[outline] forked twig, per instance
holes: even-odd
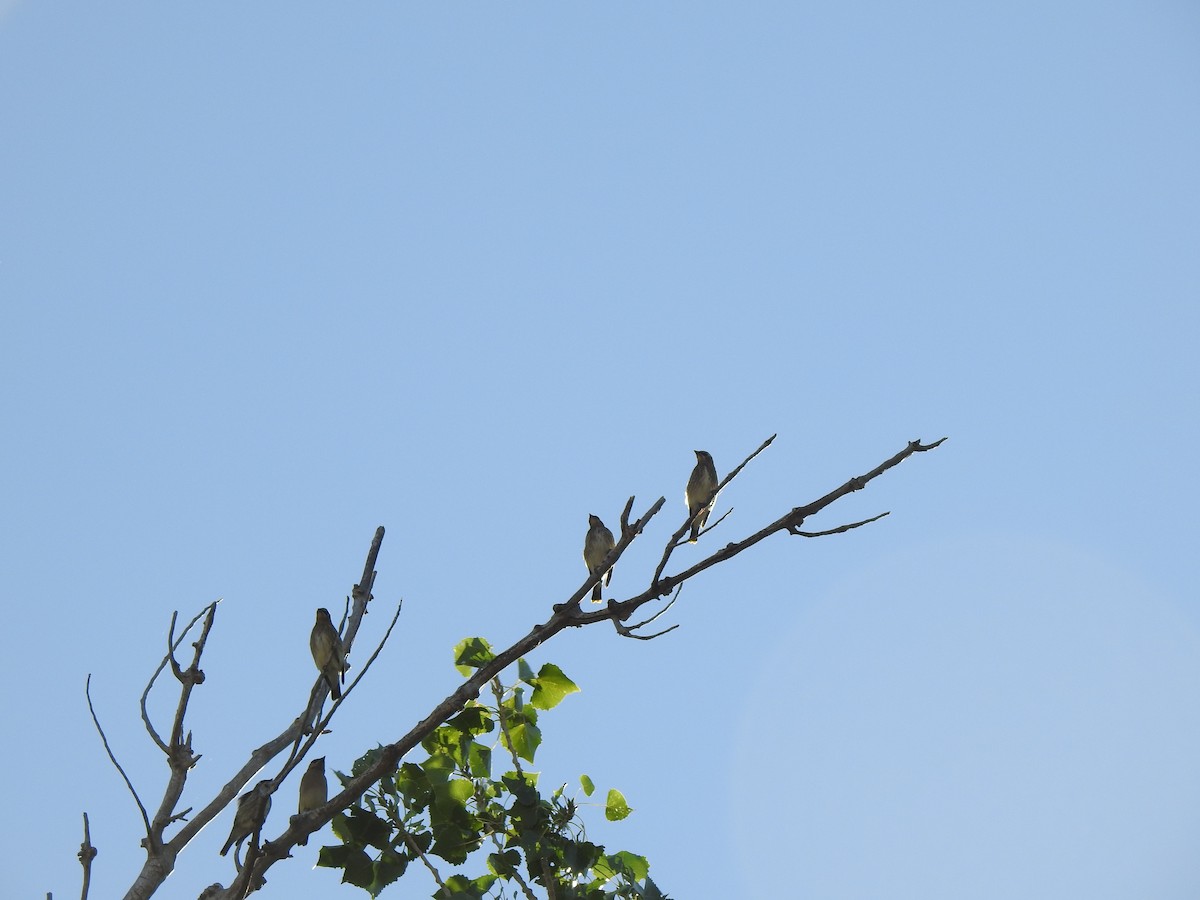
[[[674,549],[682,545],[683,535],[688,532],[695,517],[701,514],[703,510],[698,510],[694,515],[689,515],[685,521],[667,543],[662,557],[652,579],[652,584],[657,585]],[[738,475],[746,465],[773,442],[777,435],[773,434],[720,481],[709,503],[709,508],[715,502],[722,489]],[[717,525],[728,513],[728,512],[710,526],[704,530],[706,531]]]

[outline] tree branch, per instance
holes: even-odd
[[[380,748],[371,766],[344,784],[343,789],[323,807],[310,813],[318,818],[314,831],[357,800],[383,777],[394,771],[402,758],[442,723],[476,699],[490,680],[566,628],[583,626],[606,620],[622,622],[643,605],[668,594],[695,575],[746,550],[767,537],[822,510],[846,494],[859,489],[909,456],[939,446],[945,438],[927,446],[913,440],[905,449],[866,474],[851,479],[848,483],[803,507],[796,507],[772,524],[741,541],[730,544],[678,574],[662,578],[662,562],[648,590],[626,601],[610,601],[605,609],[584,612],[579,605],[601,576],[593,572],[565,602],[554,605],[552,615],[478,669],[408,732],[394,742]],[[264,844],[256,869],[262,872],[288,855],[301,836],[300,830],[290,825],[280,836]],[[604,566],[613,565],[666,501],[661,497],[635,524],[622,528],[622,536]],[[717,490],[729,483],[752,459],[774,440],[773,435],[722,480]],[[676,542],[689,527],[686,522],[668,543]],[[240,877],[248,876],[248,868]]]
[[[698,510],[695,515],[690,515],[668,541],[664,549],[663,555],[652,579],[652,585],[657,585],[673,551],[683,544],[682,538],[690,529],[693,521],[702,511]],[[773,434],[720,481],[709,503],[709,508],[713,505],[722,489],[734,479],[742,470],[745,466],[772,443],[777,435]],[[727,512],[711,525],[704,529],[705,533],[715,527],[729,513]]]
[[[111,761],[120,774],[136,803],[143,819],[144,825],[148,839],[151,835],[150,823],[147,811],[125,771],[116,758],[111,748],[104,732],[98,720],[90,695],[90,673],[85,681],[85,694],[90,712],[95,726],[102,740],[103,745]]]
[[[83,868],[83,875],[81,900],[88,900],[90,886],[91,864],[99,851],[91,844],[90,835],[90,826],[88,816],[85,811],[83,815],[84,837],[80,850],[77,855]]]
[[[180,817],[171,812],[182,794],[188,769],[200,757],[191,751],[191,735],[183,736],[183,716],[192,687],[204,682],[199,663],[215,613],[215,603],[191,621],[184,634],[203,616],[207,617],[201,636],[194,645],[196,649],[192,665],[188,670],[181,670],[170,652],[159,671],[169,663],[183,686],[172,734],[172,742],[167,747],[172,773],[153,829],[147,822],[147,858],[124,900],[148,900],[173,870],[177,856],[203,828],[237,798],[243,787],[277,755],[301,739],[309,722],[310,703],[306,702],[304,711],[281,733],[252,751],[244,765],[233,775],[210,802],[205,805],[169,840],[163,840],[163,829]],[[342,642],[348,653],[371,598],[375,577],[375,566],[385,530],[381,527],[376,530],[369,550],[361,581],[352,588],[353,603]],[[229,890],[214,884],[205,890],[208,897],[242,897],[248,885],[257,886],[263,883],[262,874],[267,867],[250,877],[260,866],[251,862],[249,853],[247,863]],[[275,790],[295,765],[294,753],[272,784]],[[358,681],[378,654],[378,648],[351,686]],[[340,705],[335,704],[322,723],[322,728]],[[176,641],[168,640],[172,651],[183,641],[183,635]],[[314,733],[304,752],[320,733],[319,727]],[[155,743],[164,746],[160,738]]]

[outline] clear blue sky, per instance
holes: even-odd
[[[545,719],[544,779],[620,786],[637,812],[617,825],[593,810],[591,838],[648,855],[656,881],[676,897],[1194,899],[1200,892],[1200,599],[1195,591],[1200,290],[1200,9],[1187,2],[1018,3],[163,4],[6,3],[0,22],[0,414],[4,424],[0,583],[10,640],[3,658],[4,896],[75,896],[83,809],[98,845],[93,897],[120,896],[140,866],[139,818],[97,741],[82,694],[86,673],[109,736],[148,802],[159,796],[167,770],[141,728],[136,700],[161,653],[170,616],[223,598],[189,721],[200,760],[184,803],[201,805],[257,745],[291,722],[315,675],[305,642],[315,606],[336,606],[357,578],[374,527],[388,526],[365,643],[380,635],[389,603],[406,603],[396,638],[323,745],[332,768],[401,733],[455,685],[450,648],[468,634],[507,644],[579,585],[588,512],[614,522],[628,494],[668,507],[614,577],[618,597],[644,586],[661,540],[680,523],[693,448],[709,448],[723,473],[772,432],[778,441],[721,499],[737,509],[684,563],[869,469],[915,438],[952,440],[850,498],[813,527],[893,511],[873,527],[813,542],[778,536],[693,584],[667,616],[680,629],[646,645],[599,628],[563,635],[530,661],[555,661],[584,688]],[[195,841],[160,897],[189,898],[233,871],[216,853],[231,822],[227,812]],[[351,897],[329,870],[310,871],[318,840],[272,872],[269,896]],[[417,874],[389,894],[425,898],[435,887]],[[154,708],[165,721],[175,697],[163,691]]]

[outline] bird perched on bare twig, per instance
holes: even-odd
[[[324,769],[325,757],[312,760],[300,781],[298,811],[302,813],[320,807],[328,801],[328,787]],[[298,842],[302,845],[307,845],[307,836]]]
[[[607,556],[615,545],[614,537],[612,533],[597,516],[589,514],[589,529],[585,538],[583,557],[590,573],[595,573],[599,571]],[[610,581],[612,572],[611,566],[604,574],[602,579],[593,587],[592,600],[595,604],[601,602],[601,583],[607,586]]]
[[[333,625],[328,610],[320,607],[316,612],[316,620],[310,636],[310,648],[314,662],[329,687],[332,698],[336,701],[341,697],[340,684],[344,677],[346,665],[343,645],[336,629]]]
[[[259,782],[249,791],[239,798],[230,835],[219,855],[225,856],[230,848],[236,844],[240,847],[241,842],[261,828],[264,823],[271,806],[272,781],[268,779]]]
[[[718,483],[717,475],[711,454],[702,450],[695,450],[697,462],[690,476],[686,487],[685,498],[689,513],[693,518],[689,542],[695,543],[699,532],[705,526],[714,499]]]

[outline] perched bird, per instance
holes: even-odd
[[[240,847],[241,842],[263,826],[271,805],[272,781],[268,779],[259,782],[249,791],[239,798],[230,835],[219,855],[225,856],[230,848],[236,844]]]
[[[328,799],[328,788],[324,769],[325,757],[312,760],[300,781],[298,811],[302,813],[324,805]],[[298,842],[302,845],[307,845],[307,836]]]
[[[596,515],[589,515],[589,529],[585,538],[583,557],[589,572],[594,574],[599,571],[608,554],[615,546],[614,538],[612,533]],[[612,570],[611,566],[604,574],[602,579],[594,587],[592,595],[592,602],[597,603],[601,602],[601,583],[607,585],[611,578]]]
[[[316,620],[310,636],[310,648],[314,662],[330,689],[331,695],[336,702],[341,696],[340,682],[343,678],[346,667],[344,652],[341,640],[336,629],[333,625],[328,610],[320,607],[316,612]]]
[[[685,499],[689,513],[693,518],[689,541],[695,544],[699,532],[705,525],[714,499],[718,483],[717,475],[711,454],[702,450],[695,450],[697,462],[689,478],[685,493]]]

